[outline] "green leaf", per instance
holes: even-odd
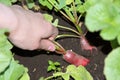
[[[64,7],[64,10],[67,15],[68,15],[72,22],[75,22],[75,19],[73,13],[72,15],[73,9],[69,7]]]
[[[86,10],[84,6],[85,5],[77,5],[77,7],[76,8],[79,13],[84,13]]]
[[[32,9],[35,5],[34,1],[33,3],[27,3],[29,9]]]
[[[112,0],[112,1],[119,10],[120,12],[120,0]]]
[[[74,0],[65,0],[66,2],[67,6],[68,5],[74,2]],[[64,0],[60,0],[63,1],[64,1]]]
[[[28,70],[29,69],[25,68],[25,72],[20,79],[21,80],[30,80],[29,73],[28,75]]]
[[[78,70],[80,74],[81,80],[93,80],[93,78],[89,72],[84,68],[86,67],[80,66],[76,68],[78,69],[76,70]]]
[[[58,73],[60,70],[61,72],[61,68],[57,68]]]
[[[13,47],[9,41],[8,41],[6,36],[4,35],[6,34],[0,34],[0,50],[9,50]]]
[[[120,46],[120,33],[117,38],[118,43]]]
[[[107,80],[120,80],[120,61],[119,63],[120,59],[120,47],[117,48],[111,51],[105,60],[104,74],[105,74]]]
[[[69,74],[65,74],[61,76],[63,77],[62,78],[65,80],[70,80],[70,75]]]
[[[1,29],[0,32],[0,73],[4,71],[9,65],[12,58],[12,54],[10,50],[13,46],[11,45],[7,39],[6,34],[5,36],[5,32],[7,32],[7,30],[5,29]]]
[[[66,6],[66,4],[65,0],[59,0],[58,9],[61,9]]]
[[[106,40],[114,40],[117,36],[119,32],[119,30],[117,28],[113,27],[109,27],[104,29],[103,29],[100,34],[100,37],[101,35],[103,39]]]
[[[53,61],[49,60],[48,63],[49,65],[53,65],[55,63]]]
[[[67,68],[67,69],[66,73],[70,74],[75,80],[81,80],[80,72],[77,70],[76,66],[72,65],[69,65]]]
[[[67,69],[66,73],[70,74],[75,80],[93,80],[93,79],[89,72],[82,66],[77,67],[73,65],[69,65],[67,68]]]
[[[99,3],[89,9],[87,12],[87,13],[86,17],[85,22],[87,26],[88,30],[92,32],[101,30],[108,27],[115,27],[119,25],[120,25],[120,23],[117,22],[118,18],[117,18],[119,15],[119,13],[116,9],[112,4],[103,3]],[[119,20],[120,22],[120,17]]]
[[[4,71],[9,65],[12,57],[12,53],[8,51],[5,51],[8,53],[4,53],[4,51],[0,51],[0,73]]]
[[[27,5],[29,9],[31,9],[35,6],[35,2],[32,0],[26,0]]]
[[[53,6],[48,0],[39,0],[39,2],[41,5],[45,6],[49,9],[52,10]],[[54,2],[56,0],[50,0]]]
[[[57,72],[52,75],[55,77],[61,76],[64,80],[69,80],[70,79],[70,75],[66,73],[61,72]]]
[[[52,70],[56,72],[56,71],[60,71],[61,70],[60,65],[60,63],[58,62],[54,62],[50,60],[48,61],[49,67],[48,65],[47,71],[52,71]]]
[[[52,66],[48,66],[47,70],[48,72],[54,69],[53,68]]]
[[[3,74],[0,74],[0,80],[5,80]]]
[[[90,8],[98,3],[102,2],[102,0],[85,0],[85,1],[81,7],[81,9],[85,10],[86,11]]]
[[[56,18],[52,24],[56,27],[58,26],[58,24],[59,20],[57,19]]]
[[[60,66],[60,63],[58,62],[54,62],[55,67],[56,66]]]
[[[100,32],[101,37],[105,40],[113,40],[117,38],[119,45],[120,43],[120,32],[119,34],[120,30],[120,26],[119,28],[120,22],[120,16],[119,12],[120,12],[117,7],[113,4],[115,3],[107,2],[109,3],[105,2],[104,3],[102,2],[99,3],[90,8],[87,12],[87,13],[86,17],[85,22],[87,26],[88,30],[92,32],[99,31],[101,30],[101,34]]]
[[[9,67],[5,72],[4,77],[5,80],[17,80],[24,74],[25,70],[24,66],[17,63],[19,62],[12,60]]]
[[[17,0],[11,0],[12,4],[13,3],[17,2]]]
[[[11,6],[12,5],[12,1],[10,0],[0,0],[0,3],[2,3],[6,5]]]
[[[51,23],[52,23],[53,26],[57,27],[58,25],[59,20],[57,19],[56,18],[53,22],[53,16],[49,14],[43,14],[44,17],[46,21],[47,21]]]
[[[26,78],[22,80],[29,80],[28,75],[23,72],[26,72],[27,71],[25,67],[22,65],[18,64],[18,62],[13,59],[13,54],[12,56],[11,48],[13,47],[7,39],[7,35],[6,37],[5,32],[7,32],[7,30],[5,29],[1,29],[0,32],[0,80],[17,80],[21,78],[23,75],[23,78]]]
[[[45,19],[46,20],[51,23],[52,23],[53,17],[52,15],[48,14],[43,14],[43,15]]]
[[[39,80],[45,80],[44,77],[40,77]]]

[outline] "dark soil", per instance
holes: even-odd
[[[95,50],[93,50],[93,52],[81,50],[80,44],[79,43],[79,39],[75,38],[66,38],[58,40],[59,43],[66,49],[71,49],[75,52],[81,55],[82,55],[87,58],[90,59],[90,63],[86,66],[87,70],[90,72],[94,79],[95,80],[105,80],[105,78],[103,74],[104,60],[111,48],[110,47],[109,42],[106,42],[102,40],[99,36],[99,33],[87,33],[86,38],[87,36],[88,41],[93,45],[97,47],[97,51]],[[12,50],[15,54],[15,59],[20,61],[20,63],[27,67],[28,67],[29,71],[29,74],[31,78],[31,80],[37,80],[41,77],[46,77],[53,74],[49,73],[47,73],[48,60],[56,61],[60,62],[62,66],[67,67],[65,66],[69,65],[68,63],[63,60],[62,55],[57,55],[57,54],[53,52],[54,53],[48,53],[45,51],[30,51],[22,50],[18,48],[14,47]],[[61,25],[70,26],[72,26],[67,23],[67,22],[61,19],[60,18],[60,23]]]

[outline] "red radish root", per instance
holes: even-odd
[[[87,50],[91,51],[91,54],[93,49],[97,50],[98,49],[94,46],[91,46],[87,40],[84,36],[81,36],[80,39],[80,43],[82,50]]]
[[[58,43],[54,41],[55,42],[51,41],[55,44],[56,49],[55,52],[59,54],[62,54],[63,55],[63,59],[69,63],[74,64],[76,66],[83,65],[81,66],[86,66],[88,64],[89,60],[86,58],[82,56],[77,54],[71,50],[66,50]]]
[[[86,66],[88,64],[89,60],[86,58],[82,56],[77,54],[71,50],[67,50],[65,55],[63,55],[64,60],[70,63],[75,65],[76,66],[83,65],[81,66]]]

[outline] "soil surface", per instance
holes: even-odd
[[[99,33],[87,33],[86,38],[87,36],[88,41],[93,45],[97,47],[97,50],[93,50],[92,53],[90,51],[86,51],[82,50],[79,43],[79,39],[75,38],[66,38],[58,40],[57,41],[66,49],[71,49],[75,52],[89,59],[90,59],[90,63],[86,66],[86,69],[90,72],[94,79],[95,80],[105,80],[105,78],[103,74],[104,60],[107,55],[111,49],[109,42],[104,41],[99,37]],[[12,50],[15,54],[15,58],[17,61],[18,59],[20,63],[27,67],[28,67],[29,71],[29,74],[31,78],[31,80],[37,80],[41,77],[46,77],[53,74],[49,73],[47,73],[48,61],[48,60],[57,61],[61,63],[61,66],[67,67],[66,66],[70,64],[66,62],[65,62],[62,57],[62,55],[59,55],[53,52],[52,53],[48,53],[45,51],[32,51],[22,50],[18,48],[14,47]],[[59,21],[61,25],[73,27],[68,23],[67,22],[67,21],[60,18],[59,17]],[[62,30],[60,30],[60,33],[65,32]],[[54,16],[58,18],[59,14],[58,16]]]

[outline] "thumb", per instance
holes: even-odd
[[[41,49],[49,51],[55,51],[55,46],[53,42],[48,39],[43,39],[40,41],[40,45],[39,49]]]

